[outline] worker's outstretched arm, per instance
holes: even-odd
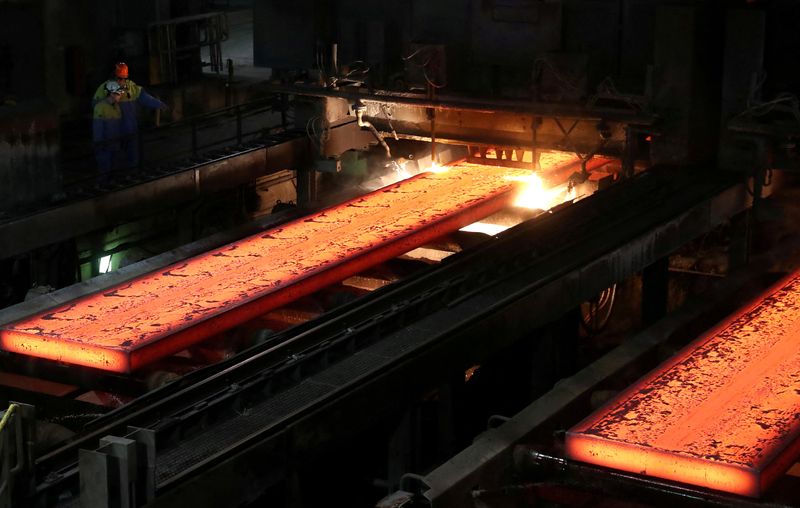
[[[165,103],[158,99],[150,95],[141,87],[139,92],[138,99],[137,99],[139,104],[145,107],[152,109],[166,109],[167,107]]]

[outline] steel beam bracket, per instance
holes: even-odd
[[[102,508],[134,508],[142,506],[155,498],[155,461],[156,463],[155,431],[128,426],[128,433],[125,437],[109,436],[100,439],[100,446],[95,450],[81,449],[79,453],[80,493],[81,505]]]
[[[424,476],[411,473],[407,473],[400,478],[400,490],[411,493],[415,496],[422,496],[420,495],[431,488],[425,481]]]

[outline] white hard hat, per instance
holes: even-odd
[[[123,93],[122,87],[114,80],[110,80],[105,83],[105,89],[107,93],[112,94],[119,94]]]

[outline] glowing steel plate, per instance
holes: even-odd
[[[236,325],[412,249],[432,239],[476,221],[509,204],[517,184],[509,178],[530,172],[513,169],[470,165],[439,173],[425,173],[261,234],[255,235],[100,292],[83,297],[65,305],[0,328],[0,347],[8,351],[116,372],[129,372]]]
[[[800,455],[800,271],[773,287],[751,305],[736,313],[567,433],[566,441],[567,457],[599,465],[757,498],[778,477],[783,474]]]

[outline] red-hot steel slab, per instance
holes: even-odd
[[[522,170],[472,165],[466,165],[441,173],[425,173],[272,230],[258,234],[100,292],[83,297],[65,305],[0,328],[0,346],[3,350],[116,372],[130,372],[192,344],[414,248],[434,238],[481,219],[508,205],[519,183],[509,179],[530,173]]]
[[[566,448],[568,457],[594,464],[756,498],[800,456],[800,275],[799,271],[775,286],[760,297],[690,345],[567,433]]]

